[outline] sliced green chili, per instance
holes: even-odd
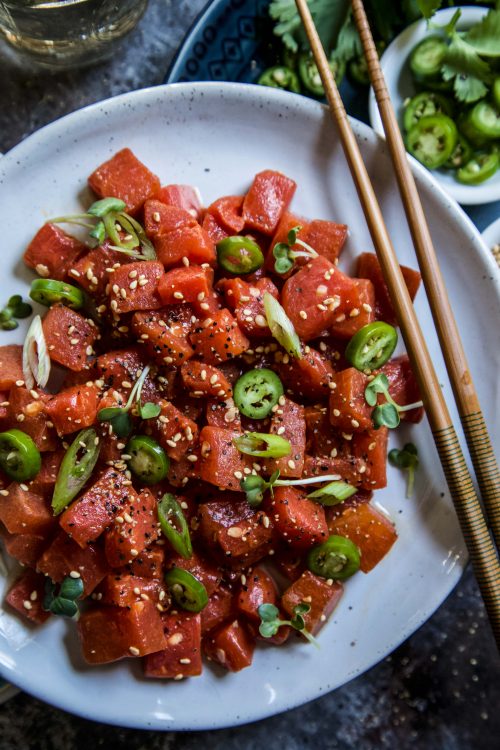
[[[165,573],[165,582],[176,604],[185,610],[196,613],[201,611],[205,607],[208,602],[208,597],[206,589],[199,579],[191,573],[178,567],[174,567]]]
[[[266,368],[250,370],[243,374],[236,383],[234,389],[234,401],[240,412],[253,419],[263,419],[269,415],[273,407],[278,403],[279,399],[285,392],[281,380],[273,371]]]
[[[82,291],[75,286],[56,280],[40,278],[33,281],[31,285],[30,296],[33,300],[45,306],[49,307],[57,303],[61,303],[75,310],[81,309],[84,305],[84,296]]]
[[[142,484],[150,485],[155,484],[163,480],[167,475],[170,465],[170,460],[161,446],[151,437],[144,435],[136,435],[130,439],[125,449],[126,455],[130,455],[128,463],[129,468]]]
[[[52,500],[52,508],[55,515],[59,515],[76,496],[84,486],[90,477],[97,461],[100,450],[99,438],[93,428],[80,431],[67,451],[61,463],[54,489]]]
[[[37,475],[41,467],[41,456],[34,442],[30,436],[18,429],[11,429],[0,434],[0,467],[9,478],[19,482],[29,481]]]
[[[231,236],[225,238],[217,243],[216,247],[218,264],[227,272],[238,275],[244,275],[252,273],[262,266],[264,262],[264,257],[259,245],[248,237],[240,236]]]
[[[162,498],[158,505],[158,517],[163,534],[176,552],[186,559],[192,556],[192,545],[188,525],[183,513],[180,505],[174,496],[170,493],[166,493]]]
[[[352,366],[361,371],[377,369],[387,362],[394,352],[398,338],[397,330],[392,326],[382,321],[375,321],[364,326],[350,339],[345,351],[345,357]]]
[[[345,537],[332,535],[327,541],[312,548],[309,552],[307,558],[307,564],[310,571],[316,575],[329,579],[339,580],[343,580],[353,575],[360,568],[360,553],[358,548],[352,541]]]

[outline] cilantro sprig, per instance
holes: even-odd
[[[332,485],[326,485],[323,493],[313,492],[309,496],[323,504],[333,504],[333,502],[328,502],[324,499],[328,494],[333,497],[337,496],[337,501],[339,502],[355,493],[355,489],[344,483],[337,481],[341,478],[337,474],[325,475],[321,475],[299,479],[279,479],[280,475],[280,471],[276,470],[268,480],[259,475],[253,474],[247,476],[240,480],[240,488],[245,492],[247,501],[251,507],[258,507],[261,503],[264,497],[265,492],[269,490],[272,497],[275,486],[300,486],[325,482],[330,482]],[[335,482],[337,487],[331,487]]]
[[[420,401],[403,406],[396,403],[389,393],[389,382],[387,377],[384,373],[380,373],[369,382],[365,389],[365,399],[368,405],[375,407],[371,415],[374,426],[377,429],[383,425],[391,429],[396,428],[400,423],[400,414],[413,409],[423,406],[422,400]],[[379,394],[383,395],[386,401],[378,405],[378,398]]]
[[[500,57],[500,8],[489,10],[479,23],[470,28],[465,34],[457,31],[457,24],[461,16],[461,9],[457,10],[448,24],[442,26],[432,23],[428,24],[432,29],[437,30],[449,37],[450,41],[441,70],[441,74],[444,81],[452,82],[454,93],[458,101],[472,103],[486,96],[488,92],[488,85],[491,84],[492,74],[489,63],[480,56],[484,55],[490,58]]]
[[[408,472],[406,493],[406,497],[410,498],[413,494],[414,489],[415,473],[419,465],[419,460],[417,447],[412,443],[406,443],[402,449],[392,449],[388,455],[388,460],[391,465]]]
[[[276,243],[273,248],[273,255],[275,259],[274,268],[277,273],[284,274],[292,269],[297,258],[302,257],[306,258],[310,260],[314,258],[318,257],[318,253],[308,244],[298,238],[298,234],[303,227],[299,225],[289,230],[287,237],[287,242]],[[293,247],[298,244],[303,250],[294,250]]]
[[[259,632],[262,637],[267,638],[273,637],[278,631],[280,627],[288,626],[301,633],[307,640],[318,648],[320,648],[319,643],[310,632],[306,629],[305,624],[304,615],[310,611],[311,607],[307,602],[302,601],[293,608],[293,617],[289,620],[283,620],[279,618],[280,613],[276,606],[270,603],[265,603],[259,606],[258,611],[261,621],[259,628]]]
[[[132,432],[132,423],[130,412],[135,405],[138,416],[142,419],[145,420],[157,417],[161,411],[161,407],[157,404],[148,402],[143,405],[141,401],[141,395],[145,380],[150,370],[150,366],[147,365],[134,385],[125,406],[121,407],[107,407],[102,409],[98,412],[97,417],[100,422],[110,422],[114,433],[119,437],[126,437]]]

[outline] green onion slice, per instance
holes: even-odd
[[[26,387],[30,390],[34,388],[35,382],[39,387],[44,387],[47,383],[50,375],[51,365],[45,338],[43,331],[41,317],[38,315],[33,318],[27,333],[23,348],[22,359],[22,368]]]
[[[300,340],[295,330],[293,325],[281,304],[269,293],[269,292],[265,292],[263,299],[265,314],[267,322],[273,336],[290,355],[300,359],[302,356]]]
[[[233,440],[233,443],[241,453],[257,457],[272,458],[279,458],[289,455],[291,451],[291,445],[289,441],[279,435],[253,432],[247,432]]]

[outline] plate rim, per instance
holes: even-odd
[[[153,97],[164,96],[166,91],[175,90],[186,94],[208,89],[220,96],[222,87],[227,94],[246,91],[245,95],[262,97],[284,103],[293,99],[298,100],[298,95],[248,84],[234,83],[198,82],[167,84],[127,92],[76,110],[34,132],[8,152],[0,161],[0,173],[4,173],[24,150],[29,151],[39,140],[57,133],[64,128],[68,118],[75,119],[106,107],[110,108],[119,107],[124,100],[132,99],[139,103]],[[364,665],[350,675],[343,684],[365,672],[394,650],[425,623],[445,600],[459,581],[465,566],[465,560],[462,566],[457,566],[455,575],[450,573],[448,586],[443,588],[444,593],[438,602],[433,602],[425,610],[424,616],[418,613],[383,654],[377,653]],[[137,721],[135,717],[92,714],[76,706],[66,704],[62,695],[57,700],[51,695],[50,701],[52,705],[91,720],[104,722],[112,725],[169,731],[173,729],[168,722],[155,720],[152,716],[147,720]],[[286,705],[264,713],[251,711],[246,715],[229,723],[223,722],[206,723],[195,726],[175,727],[174,731],[190,730],[199,731],[249,723],[305,704],[323,695],[316,689],[306,698],[291,699]],[[416,163],[411,166],[433,190],[437,191],[437,197],[446,201],[462,227],[462,231],[468,230],[480,238],[479,231],[460,207],[452,201],[447,193],[422,165]],[[27,692],[43,700],[48,699],[41,690],[33,689],[28,680],[16,680],[16,676],[2,666],[0,670],[4,676]],[[373,130],[366,124],[351,118],[358,136],[373,139],[375,135]],[[302,108],[313,110],[326,110],[326,106],[318,102],[300,97]],[[481,256],[482,262],[495,268],[494,260]],[[496,296],[500,298],[500,292],[494,283]]]

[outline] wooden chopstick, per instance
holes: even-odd
[[[352,0],[353,13],[363,46],[369,72],[394,166],[397,179],[424,284],[464,432],[487,515],[496,545],[500,550],[500,471],[474,385],[454,315],[452,311],[426,219],[406,153],[403,141],[382,71],[362,0]]]
[[[418,321],[372,185],[316,29],[306,0],[295,0],[315,59],[350,169],[391,298],[414,372],[420,387],[424,404],[438,453],[459,520],[497,644],[500,649],[500,563],[493,543],[469,472]]]

